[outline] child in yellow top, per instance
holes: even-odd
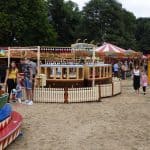
[[[8,75],[8,79],[12,79],[16,80],[17,76],[18,70],[19,69],[15,68],[9,72]]]

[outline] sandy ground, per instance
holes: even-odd
[[[22,114],[24,119],[22,127],[23,135],[19,138],[6,149],[9,150],[149,150],[150,148],[150,88],[147,95],[139,94],[141,95],[136,95],[133,90],[131,81],[123,81],[122,86],[123,84],[122,94],[112,98],[103,99],[103,102],[99,103],[92,103],[70,104],[35,104],[32,106],[28,106],[24,105],[14,104],[14,109]]]

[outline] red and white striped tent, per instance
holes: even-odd
[[[142,55],[142,59],[147,59],[148,57],[144,55]]]
[[[96,52],[108,54],[108,53],[111,54],[120,53],[124,54],[126,51],[126,50],[119,47],[115,45],[108,43],[104,43],[103,45],[97,48],[96,47]]]

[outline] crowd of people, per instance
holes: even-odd
[[[27,58],[23,58],[25,59],[21,59],[19,65],[15,65],[17,64],[13,61],[11,62],[9,67],[8,68],[6,72],[5,81],[4,79],[4,84],[5,88],[9,95],[8,102],[10,102],[10,100],[15,101],[17,100],[20,104],[22,101],[22,88],[24,88],[26,93],[26,97],[27,99],[23,102],[26,103],[28,105],[32,105],[33,103],[33,94],[34,82],[37,71],[37,67],[35,62],[32,61]]]
[[[136,64],[135,63],[131,61],[127,62],[128,61],[122,62],[120,61],[113,64],[113,71],[114,77],[117,77],[123,79],[121,80],[125,80],[127,77],[131,77],[133,80],[133,87],[136,93],[139,94],[139,90],[141,86],[143,89],[143,93],[145,96],[146,92],[146,88],[148,85],[147,68],[148,70],[147,66],[147,62],[143,62]]]

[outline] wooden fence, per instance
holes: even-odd
[[[34,102],[41,103],[72,103],[85,102],[100,101],[102,98],[114,96],[121,93],[121,85],[120,81],[115,81],[111,83],[113,84],[104,84],[97,86],[93,87],[75,88],[35,88],[34,91]],[[23,92],[24,97],[25,99],[25,92]]]

